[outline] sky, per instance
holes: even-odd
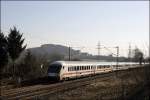
[[[97,45],[100,41],[101,45],[101,55],[107,55],[111,53],[116,53],[116,49],[113,47],[119,46],[120,52],[120,56],[127,56],[129,47],[129,44],[131,44],[131,49],[134,49],[136,45],[139,48],[143,51],[145,55],[148,55],[149,41],[149,1],[1,1],[1,29],[4,34],[7,35],[9,34],[9,30],[15,26],[16,26],[18,30],[22,33],[25,39],[25,43],[27,44],[27,48],[38,47],[44,44],[58,44],[67,46],[71,46],[74,49],[78,49],[84,52],[87,52],[96,55],[97,53]],[[103,46],[109,47],[110,51],[103,48]]]

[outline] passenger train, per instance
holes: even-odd
[[[93,62],[85,61],[56,61],[52,63],[51,63],[48,69],[48,77],[58,80],[68,80],[74,78],[84,77],[87,76],[94,75],[98,74],[111,72],[117,70],[124,70],[129,68],[131,64],[133,65],[134,64],[134,67],[136,67],[137,63],[123,63],[120,62],[116,68],[116,62],[97,62],[91,61]]]

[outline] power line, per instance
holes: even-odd
[[[129,42],[129,48],[128,57],[131,62],[131,44]]]
[[[98,52],[98,61],[100,58],[100,51],[101,47],[99,46],[101,46],[99,41],[97,46]]]
[[[117,55],[116,59],[117,61],[117,65],[116,66],[118,70],[119,57],[118,59],[119,55],[119,46],[115,47],[117,48]]]
[[[71,47],[69,45],[69,62],[71,59]]]

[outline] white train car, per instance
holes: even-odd
[[[100,62],[94,62],[78,61],[57,61],[51,64],[50,65],[48,71],[48,75],[51,79],[52,78],[60,80],[67,80],[73,78],[77,78],[86,76],[91,75],[99,74],[101,73],[105,73],[113,71],[113,68],[112,67],[116,65],[116,63],[112,63]]]
[[[98,62],[90,61],[92,62],[86,61],[56,61],[51,64],[50,65],[48,69],[48,76],[51,78],[59,80],[67,80],[73,78],[77,78],[87,76],[103,73],[107,73],[112,71],[121,70],[125,70],[130,68],[137,67],[137,63],[121,62],[119,63],[117,67],[116,66],[116,62]]]

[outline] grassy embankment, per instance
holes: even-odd
[[[145,87],[146,89],[148,84],[150,73],[150,69],[147,65],[147,67],[141,68],[131,69],[126,71],[122,71],[118,72],[112,76],[107,80],[101,81],[97,79],[96,78],[96,82],[95,79],[92,84],[84,87],[79,88],[61,93],[57,93],[57,94],[53,96],[45,97],[45,99],[54,100],[125,100],[129,99],[133,100],[133,99],[137,100],[137,98],[135,99],[140,92],[138,91],[142,91]],[[138,100],[141,100],[145,98],[148,98],[148,94],[143,97],[139,97],[140,99]]]

